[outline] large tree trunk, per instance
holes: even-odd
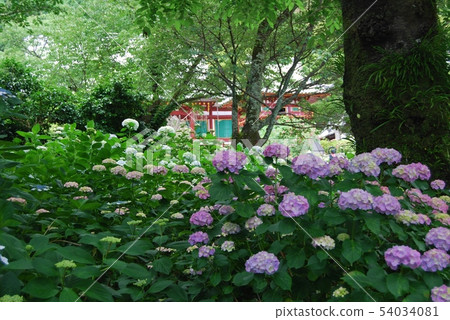
[[[248,97],[245,110],[246,112],[246,120],[241,133],[240,137],[249,141],[253,146],[260,142],[260,138],[259,131],[260,127],[259,118],[261,110],[262,93],[262,89],[265,66],[266,44],[265,43],[273,30],[268,24],[266,20],[261,22],[258,28],[254,46],[252,52],[251,64],[246,86],[246,93]]]
[[[358,153],[369,151],[377,147],[389,147],[397,149],[403,154],[404,162],[421,162],[430,166],[435,176],[449,180],[449,102],[448,98],[449,84],[444,41],[439,31],[435,0],[379,0],[358,22],[347,31],[344,40],[345,63],[344,86],[344,102],[355,138]],[[344,28],[347,29],[372,4],[374,0],[341,0]]]

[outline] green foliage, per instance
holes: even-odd
[[[93,120],[104,130],[111,132],[117,132],[121,130],[122,126],[122,121],[127,118],[140,118],[144,113],[144,96],[134,91],[130,83],[124,79],[119,79],[100,84],[93,89],[91,94],[86,100],[81,107],[81,113],[83,118]]]
[[[393,127],[393,131],[406,136],[406,138],[392,141],[390,146],[399,150],[408,161],[428,163],[437,174],[448,176],[448,160],[450,152],[449,125],[450,110],[448,106],[450,102],[450,82],[448,76],[449,69],[448,60],[448,35],[440,29],[436,34],[430,34],[423,39],[407,52],[384,54],[382,59],[376,63],[367,66],[370,76],[367,86],[385,98],[389,107],[380,108],[375,116],[379,118],[379,124],[371,133],[383,132],[386,128]],[[422,149],[426,152],[416,152]],[[439,140],[443,143],[435,143]]]
[[[74,125],[66,125],[56,137],[43,135],[41,125],[34,125],[30,132],[19,132],[28,150],[0,148],[0,245],[5,247],[0,254],[8,259],[9,265],[0,264],[0,296],[22,296],[25,301],[191,301],[336,301],[332,291],[342,286],[350,292],[338,301],[370,301],[368,294],[378,301],[429,301],[431,289],[444,283],[449,275],[448,268],[434,273],[402,266],[392,271],[384,261],[383,252],[396,245],[407,245],[423,253],[431,247],[424,243],[424,237],[431,228],[445,226],[444,221],[431,213],[430,205],[410,202],[406,192],[414,186],[433,198],[449,194],[449,189],[433,190],[425,180],[410,184],[393,177],[390,168],[382,165],[382,172],[377,179],[350,172],[317,180],[295,174],[289,166],[269,161],[281,174],[271,179],[264,176],[266,168],[262,158],[252,155],[246,167],[237,174],[216,173],[210,159],[218,146],[202,146],[199,159],[185,152],[193,148],[183,129],[170,133],[161,132],[150,137],[137,136],[131,141],[124,131],[116,137],[95,129],[93,122],[88,122],[86,131],[77,130]],[[381,194],[380,186],[388,187],[394,195],[406,197],[401,202],[403,208],[429,215],[432,225],[407,225],[399,222],[395,216],[380,214],[372,210],[342,210],[337,204],[340,192],[355,188],[365,189],[375,197]],[[292,219],[282,216],[278,209],[274,216],[259,216],[263,223],[253,230],[245,226],[249,218],[254,218],[259,206],[267,201],[267,192],[279,183],[307,199],[310,207],[305,215]],[[281,263],[273,275],[246,272],[245,264],[251,255],[263,250],[274,254]],[[216,253],[210,258],[198,257],[198,248],[188,243],[189,236],[196,231],[205,231]],[[189,222],[190,216],[202,207],[208,207],[214,220],[210,227],[195,226]],[[125,171],[143,170],[143,177],[137,180],[114,174],[109,169],[118,166],[104,159],[122,160]],[[210,182],[200,173],[180,173],[169,170],[176,164],[185,164],[192,170],[197,159],[209,174]],[[169,168],[167,175],[150,174],[142,168],[144,164],[165,165]],[[239,233],[223,236],[221,228],[228,221],[242,226]],[[313,239],[326,235],[334,239],[334,245],[322,248],[312,245]],[[213,206],[232,205],[235,211],[227,215],[220,214]],[[144,159],[124,153],[130,146],[144,152]],[[209,191],[210,198],[200,199],[196,190],[201,186]],[[233,241],[235,248],[228,252],[221,249],[223,241]],[[284,194],[277,194],[274,206],[282,200]],[[103,164],[107,170],[99,171],[94,165]],[[70,181],[79,183],[77,188],[65,184]],[[91,187],[93,192],[84,192],[79,187]],[[21,203],[12,201],[10,197],[25,199]],[[153,199],[154,194],[161,194],[162,200]],[[143,150],[140,144],[148,146]]]
[[[37,1],[33,0],[11,0],[4,2],[0,3],[0,31],[3,24],[8,24],[17,23],[21,25],[28,25],[27,18],[31,16],[36,16],[42,13],[49,12],[53,12],[57,13],[60,12],[60,8],[57,5],[62,3],[62,0],[41,0]]]

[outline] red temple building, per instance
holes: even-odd
[[[230,101],[221,104],[215,99],[202,99],[191,104],[192,106],[184,105],[177,110],[172,112],[170,116],[175,116],[186,122],[190,127],[193,133],[197,135],[201,135],[208,132],[213,132],[216,137],[222,139],[227,139],[231,138],[232,132],[232,102]],[[307,118],[312,117],[312,113],[302,110],[298,103],[302,100],[312,103],[329,95],[328,93],[316,93],[312,94],[299,94],[297,98],[281,109],[278,116],[287,115],[291,115],[297,117],[303,117]],[[277,98],[276,94],[270,93],[264,94],[264,104],[262,104],[260,118],[263,119],[271,114],[271,109],[275,107]],[[238,116],[239,126],[242,127],[245,121],[245,115],[240,107]],[[285,94],[284,99],[289,98],[292,94]]]

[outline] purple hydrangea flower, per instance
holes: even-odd
[[[258,227],[259,225],[263,224],[263,221],[259,218],[256,216],[249,218],[245,223],[245,228],[250,231],[252,231]]]
[[[438,227],[430,230],[427,234],[425,238],[425,242],[429,245],[434,245],[437,249],[441,249],[445,251],[449,251],[450,249],[450,229],[449,229],[445,227]]]
[[[447,213],[448,211],[448,207],[447,203],[443,200],[439,198],[435,197],[432,197],[428,203],[431,207],[439,212],[443,213]]]
[[[209,198],[210,196],[210,195],[207,189],[203,187],[202,188],[198,188],[198,190],[197,190],[195,195],[200,199],[205,200]]]
[[[263,150],[263,155],[266,157],[275,157],[283,159],[285,159],[289,156],[290,152],[290,151],[289,147],[281,144],[275,143],[266,147],[264,151]]]
[[[273,274],[278,270],[280,262],[274,254],[262,251],[254,255],[253,255],[246,261],[245,266],[247,272],[256,273],[264,273],[269,275]]]
[[[329,174],[329,170],[328,165],[325,161],[318,157],[310,153],[306,153],[308,154],[303,154],[298,156],[293,159],[292,164],[292,168],[295,173],[301,175],[306,175],[312,179],[316,179],[319,177],[324,177]]]
[[[278,173],[276,169],[272,167],[270,167],[266,170],[265,175],[269,178],[274,179],[276,177],[277,173]]]
[[[418,179],[424,180],[428,180],[432,174],[427,166],[420,163],[410,163],[412,164],[404,165],[400,165],[393,170],[392,173],[394,176],[402,179],[408,182],[412,182]]]
[[[232,213],[236,211],[235,210],[232,206],[226,205],[222,205],[218,210],[219,214],[223,215],[227,215]]]
[[[269,204],[262,204],[257,210],[257,215],[260,216],[271,216],[275,215],[275,210],[274,206],[273,206]]]
[[[386,194],[374,198],[373,203],[373,208],[376,212],[388,215],[394,215],[400,212],[401,208],[401,206],[398,200],[394,197],[390,195]]]
[[[190,223],[195,225],[202,226],[208,226],[212,224],[213,220],[211,214],[203,210],[200,210],[192,215],[190,219]]]
[[[430,183],[431,188],[435,190],[443,190],[445,187],[445,182],[442,180],[435,180]]]
[[[341,156],[335,156],[337,157],[333,157],[329,162],[330,165],[334,164],[335,165],[336,165],[342,169],[348,169],[349,164],[349,160],[345,157]]]
[[[225,236],[232,234],[236,234],[240,232],[240,230],[241,230],[239,225],[231,222],[225,222],[221,229],[222,235]]]
[[[443,286],[433,288],[431,291],[431,298],[433,302],[450,302],[450,287],[449,287],[445,285],[441,285]]]
[[[433,272],[439,271],[444,269],[449,265],[450,261],[450,257],[445,251],[438,249],[433,249],[426,251],[422,256],[421,261],[422,259],[421,266],[421,267],[424,271]]]
[[[425,225],[429,225],[431,224],[431,220],[427,215],[421,214],[417,214],[418,220],[418,224]]]
[[[216,154],[212,162],[214,167],[219,171],[223,171],[227,170],[232,173],[238,174],[239,170],[243,168],[247,160],[247,158],[245,154],[241,152],[237,152],[230,150],[221,151]]]
[[[190,235],[188,242],[192,245],[196,244],[197,243],[202,243],[207,244],[209,240],[209,237],[207,233],[200,231],[199,231]]]
[[[285,186],[281,185],[278,182],[275,186],[269,185],[265,185],[263,188],[266,194],[269,195],[275,195],[275,190],[278,195],[282,194],[289,190],[290,189]]]
[[[173,172],[178,173],[189,173],[189,168],[185,165],[175,165],[172,169]]]
[[[364,210],[368,210],[372,209],[373,197],[371,194],[364,190],[360,189],[352,189],[347,192],[342,192],[339,198],[338,203],[339,208],[343,210],[348,209],[356,210],[359,209]]]
[[[206,258],[211,256],[214,255],[215,251],[215,249],[211,246],[205,246],[205,245],[199,248],[198,256],[201,257],[206,257]]]
[[[300,195],[296,195],[292,192],[284,194],[283,199],[279,205],[279,210],[283,216],[288,217],[297,217],[306,214],[309,208],[309,204],[306,198]]]
[[[166,167],[162,166],[147,165],[143,167],[145,168],[143,169],[147,170],[146,172],[151,175],[163,175],[163,176],[167,174],[168,173],[168,169]]]
[[[420,266],[421,262],[421,257],[420,252],[411,248],[407,246],[395,246],[385,251],[384,256],[386,262],[389,267],[393,270],[397,270],[398,266],[403,265],[407,266],[414,269]]]
[[[349,165],[348,170],[353,173],[361,172],[368,176],[372,176],[377,177],[380,173],[380,169],[376,162],[376,158],[374,157],[369,153],[361,153],[353,158],[350,162]]]
[[[377,165],[379,165],[384,162],[390,165],[394,163],[398,163],[400,162],[402,157],[401,153],[394,149],[390,148],[375,148],[371,153],[371,154],[376,160]]]

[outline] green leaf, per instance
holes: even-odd
[[[79,297],[72,289],[68,288],[64,288],[61,292],[59,298],[59,302],[75,302],[78,298]]]
[[[49,244],[49,241],[48,237],[41,235],[34,235],[29,244],[33,247],[36,252],[35,255],[39,255],[52,248],[56,248],[58,246],[54,244]]]
[[[153,264],[153,269],[158,272],[169,275],[172,269],[173,265],[172,261],[168,257],[164,257],[157,260],[153,261],[152,266]]]
[[[350,262],[350,264],[352,264],[356,261],[361,258],[363,250],[362,249],[359,243],[353,240],[345,240],[343,243],[343,247],[342,254],[346,260]]]
[[[382,293],[386,293],[387,291],[387,287],[385,281],[386,274],[383,268],[382,268],[378,266],[372,266],[367,273],[367,277],[368,283],[369,285],[377,290]]]
[[[209,280],[210,280],[211,284],[215,287],[216,286],[220,283],[222,279],[221,278],[221,274],[218,272],[215,273],[211,276]]]
[[[381,216],[376,214],[367,214],[363,216],[365,223],[365,224],[370,231],[376,235],[380,235],[381,231]]]
[[[72,272],[73,275],[81,279],[88,279],[99,276],[101,273],[101,272],[98,266],[94,266],[90,265],[92,266],[87,266],[79,267],[75,268]]]
[[[359,288],[364,287],[368,284],[368,280],[367,278],[362,272],[356,271],[351,271],[344,276],[343,279],[347,284],[356,289],[361,289]]]
[[[239,202],[235,205],[236,213],[240,216],[245,218],[249,218],[255,215],[255,211],[251,205],[247,203]]]
[[[298,227],[295,221],[294,222],[291,218],[287,218],[282,220],[281,220],[278,225],[278,231],[282,234],[289,234],[291,233]]]
[[[299,249],[301,250],[290,250],[286,255],[287,266],[290,268],[294,268],[297,269],[303,267],[306,258],[305,254],[304,249]]]
[[[389,291],[393,294],[395,298],[398,298],[403,295],[407,293],[408,293],[409,287],[409,283],[408,279],[404,276],[400,274],[396,273],[391,274],[387,275],[386,280],[386,284]]]
[[[209,191],[212,200],[221,201],[225,201],[231,199],[234,195],[230,186],[221,181],[219,182],[214,182],[210,188]]]
[[[141,265],[134,263],[126,263],[126,266],[121,272],[135,279],[146,279],[150,280],[151,276],[151,274],[149,270],[145,267]]]
[[[32,270],[33,268],[32,261],[28,258],[24,258],[14,261],[10,262],[5,268],[9,269],[10,270]]]
[[[32,132],[35,134],[39,133],[39,132],[41,128],[39,124],[35,124],[32,128]]]
[[[0,296],[6,295],[7,294],[12,295],[19,294],[23,284],[17,277],[15,273],[9,271],[0,276]]]
[[[407,239],[408,238],[407,234],[403,231],[402,227],[393,220],[389,220],[389,225],[394,233],[398,235],[399,239],[402,240],[402,241]]]
[[[335,208],[328,208],[324,210],[323,216],[323,220],[327,225],[331,226],[335,226],[341,224],[346,221],[346,216],[341,213],[341,211]]]
[[[116,292],[111,288],[105,285],[101,284],[97,282],[85,293],[86,296],[97,301],[106,302],[112,302],[114,301],[113,297],[113,293]]]
[[[440,275],[436,273],[424,272],[423,279],[425,283],[431,291],[434,287],[440,286],[443,284],[443,280],[441,276]]]
[[[161,279],[163,280],[158,280],[149,288],[148,293],[157,293],[162,291],[174,283],[172,280],[167,280]]]
[[[269,252],[276,254],[277,254],[288,244],[284,242],[279,240],[275,240],[271,245],[269,249]]]
[[[47,278],[37,278],[30,280],[22,290],[24,292],[35,298],[46,299],[50,298],[56,295],[59,291],[57,288],[56,283],[53,279]]]
[[[186,291],[181,288],[177,285],[174,284],[169,286],[167,292],[167,296],[176,302],[184,302],[188,301],[188,297]]]
[[[154,247],[150,241],[146,240],[138,240],[136,241],[132,241],[128,242],[117,248],[118,252],[127,252],[124,254],[128,255],[137,256],[145,254],[148,251],[154,248]]]
[[[237,273],[233,278],[233,279],[232,283],[237,286],[244,286],[250,283],[254,277],[254,275],[255,274],[244,271],[244,272]]]
[[[93,258],[89,252],[88,253],[88,249],[84,249],[80,247],[72,246],[68,246],[64,247],[61,247],[57,249],[57,253],[61,255],[63,258],[75,261],[76,262],[88,264],[94,264],[95,262]]]
[[[288,273],[287,271],[279,271],[275,273],[273,277],[274,281],[281,289],[286,290],[290,290],[292,285],[292,279]]]
[[[58,273],[54,262],[44,258],[37,257],[32,260],[32,264],[35,270],[40,273],[50,277],[59,275],[58,274]]]

